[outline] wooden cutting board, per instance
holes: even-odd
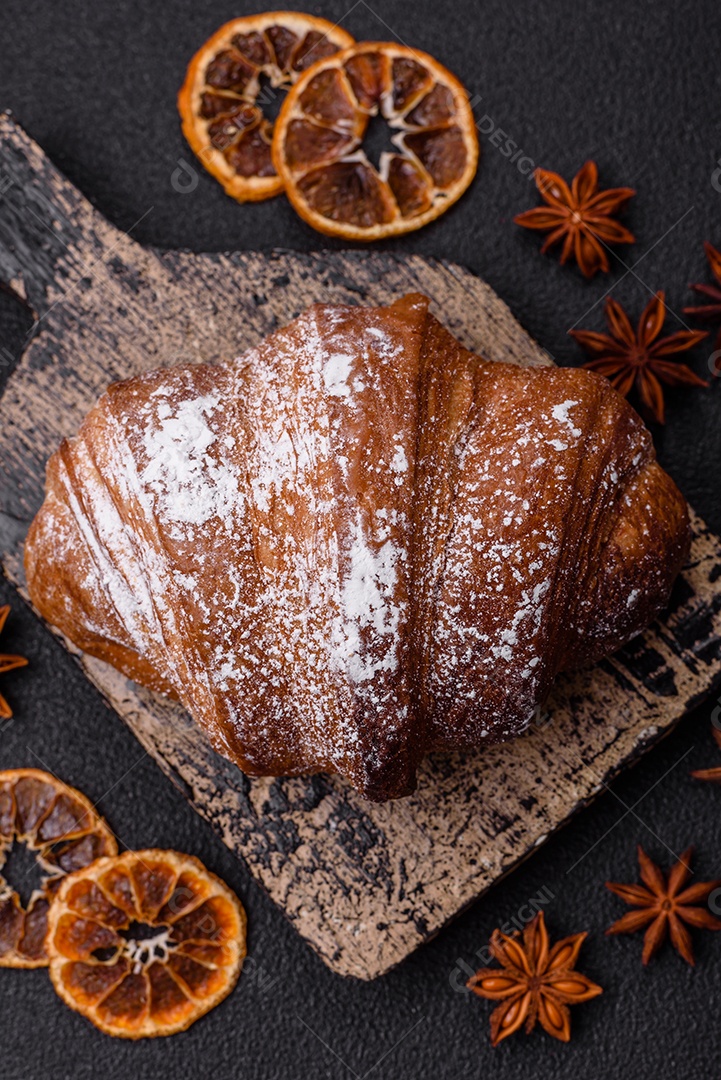
[[[182,708],[136,686],[102,663],[79,655],[84,670],[171,779],[255,875],[298,930],[334,971],[369,980],[393,967],[535,848],[618,772],[665,733],[721,680],[721,541],[695,516],[692,554],[665,619],[609,661],[560,682],[547,710],[527,736],[472,756],[434,757],[420,770],[418,791],[412,797],[381,806],[367,804],[343,782],[331,777],[250,780],[216,753]],[[430,295],[436,315],[465,343],[491,359],[538,365],[550,362],[488,286],[459,266],[371,251],[201,255],[145,249],[107,223],[7,115],[0,117],[0,277],[37,315],[34,335],[7,387],[0,408],[0,552],[6,573],[23,590],[22,542],[31,519],[41,502],[45,461],[64,435],[74,433],[89,407],[110,382],[156,366],[189,361],[216,362],[239,353],[314,301],[383,304],[413,289]]]

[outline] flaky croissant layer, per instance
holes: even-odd
[[[466,350],[429,314],[427,298],[414,294],[383,309],[316,305],[231,364],[160,370],[111,386],[85,420],[77,437],[65,441],[48,465],[46,497],[27,538],[26,567],[30,595],[41,613],[82,649],[115,665],[132,679],[179,698],[222,753],[252,776],[337,772],[370,800],[394,799],[413,790],[417,765],[428,751],[464,749],[514,736],[526,727],[559,672],[610,653],[649,624],[665,604],[690,542],[686,503],[655,459],[650,437],[637,415],[604,379],[581,370],[489,363]]]

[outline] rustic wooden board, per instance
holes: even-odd
[[[102,663],[80,655],[83,669],[162,767],[263,884],[295,926],[334,971],[368,980],[390,969],[538,845],[621,768],[648,747],[721,679],[721,542],[695,517],[691,561],[679,582],[667,617],[611,660],[559,683],[545,719],[516,742],[467,757],[435,757],[420,770],[417,794],[383,807],[368,804],[335,778],[249,780],[216,753],[181,708],[134,685]],[[63,435],[74,432],[89,407],[110,381],[176,361],[215,361],[240,352],[314,300],[381,303],[414,289],[432,297],[436,313],[463,342],[493,359],[535,364],[550,362],[488,286],[458,266],[376,252],[193,255],[144,249],[109,225],[7,116],[0,118],[0,277],[37,313],[36,333],[5,390],[0,427],[0,551],[6,572],[22,589],[22,539],[42,497],[44,463]]]

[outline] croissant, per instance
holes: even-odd
[[[650,436],[635,412],[604,378],[586,371],[488,362],[465,349],[429,312],[427,298],[413,294],[385,308],[315,305],[231,364],[161,369],[111,386],[87,416],[77,437],[65,441],[49,462],[45,500],[29,531],[25,555],[29,593],[38,610],[81,649],[116,666],[133,680],[180,699],[220,752],[250,775],[341,774],[366,798],[381,802],[413,791],[418,762],[430,751],[464,750],[515,736],[528,725],[558,673],[609,654],[644,628],[662,609],[690,546],[686,501],[656,461]]]

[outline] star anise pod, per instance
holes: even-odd
[[[28,660],[22,656],[7,654],[0,654],[0,674],[5,673],[28,664]],[[12,717],[12,711],[6,699],[0,694],[0,719],[7,720]],[[3,629],[8,616],[11,609],[9,605],[0,606],[0,634]]]
[[[701,283],[691,284],[690,288],[711,299],[713,303],[697,306],[688,306],[683,309],[684,314],[694,315],[706,319],[721,319],[721,253],[708,242],[704,242],[704,248],[713,276],[718,284],[712,285]],[[721,350],[721,326],[720,324],[714,346],[715,350]]]
[[[635,331],[623,307],[609,296],[604,309],[611,334],[572,330],[568,332],[594,359],[583,365],[606,376],[618,392],[627,397],[633,387],[638,394],[643,410],[659,423],[664,423],[665,416],[662,383],[672,386],[684,384],[702,386],[709,385],[686,365],[665,359],[675,353],[688,351],[707,336],[707,332],[683,330],[659,339],[666,315],[665,294],[660,290],[650,301],[642,313]]]
[[[711,768],[692,771],[690,775],[697,779],[719,783],[721,783],[721,766]],[[713,737],[720,750],[721,748],[721,731],[714,727],[712,730]]]
[[[608,272],[607,244],[635,243],[634,235],[613,217],[635,193],[634,189],[623,187],[598,191],[598,173],[596,163],[588,160],[574,178],[570,188],[559,174],[538,168],[534,171],[534,178],[541,196],[547,205],[523,212],[514,218],[515,223],[526,228],[550,232],[541,249],[542,254],[559,241],[563,240],[560,262],[564,265],[572,255],[586,278],[590,278],[599,270]]]
[[[581,945],[588,934],[582,933],[564,938],[550,948],[543,912],[541,910],[524,929],[522,939],[517,932],[509,936],[494,930],[489,946],[492,955],[503,967],[480,969],[468,982],[468,987],[480,997],[501,1002],[490,1017],[491,1039],[493,1047],[515,1032],[525,1023],[525,1032],[530,1033],[538,1020],[551,1036],[566,1042],[570,1040],[570,1012],[567,1006],[592,999],[602,993],[602,988],[574,969]]]
[[[693,848],[689,847],[666,876],[638,845],[638,855],[642,885],[606,883],[606,887],[638,910],[627,913],[607,930],[607,934],[631,933],[646,927],[642,957],[643,965],[647,964],[663,943],[668,933],[676,950],[690,965],[694,965],[691,936],[686,925],[711,930],[721,930],[721,921],[713,916],[706,908],[695,906],[699,901],[706,900],[711,892],[721,885],[721,881],[699,882],[684,888],[691,875],[690,862]]]

